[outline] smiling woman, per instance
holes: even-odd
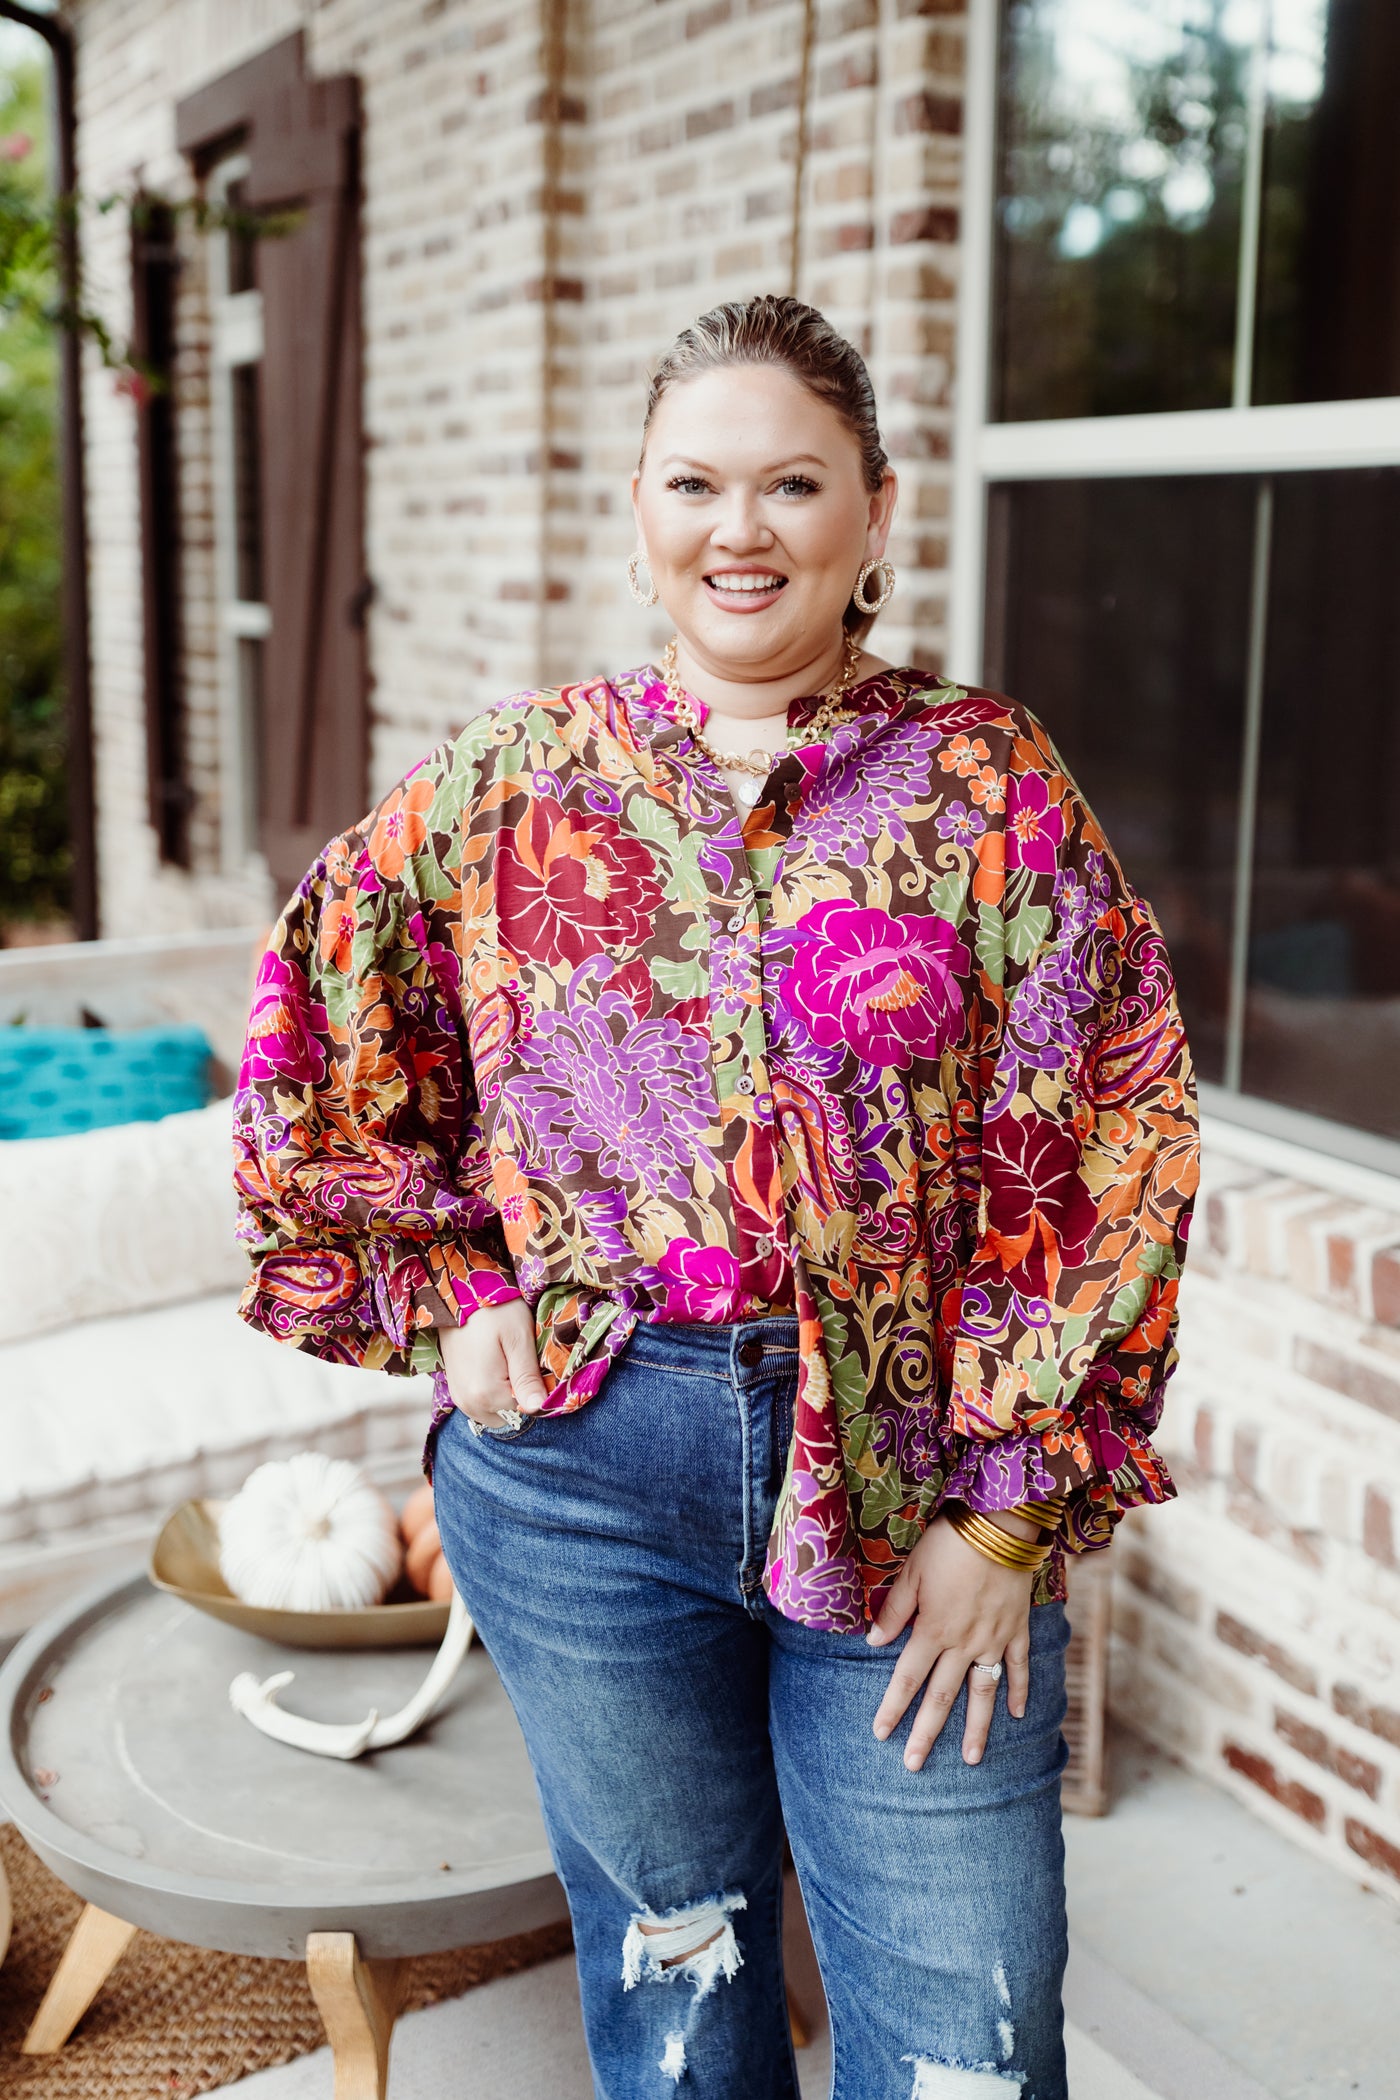
[[[862,640],[892,581],[884,553],[897,497],[862,360],[819,314],[791,299],[760,298],[701,317],[656,369],[633,488],[639,551],[677,631],[661,665],[505,699],[431,756],[308,871],[270,943],[238,1111],[243,1228],[255,1263],[243,1315],[286,1341],[338,1359],[437,1376],[427,1453],[445,1556],[520,1715],[573,1913],[588,2041],[602,2100],[640,2100],[680,2081],[747,2100],[796,2100],[796,2072],[782,2011],[780,1909],[784,1826],[803,1882],[834,2024],[837,2100],[1062,2099],[1064,1555],[1103,1547],[1125,1509],[1175,1492],[1150,1440],[1173,1364],[1176,1294],[1197,1170],[1192,1075],[1163,941],[1038,721],[1013,701],[884,662]]]

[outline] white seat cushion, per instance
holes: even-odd
[[[236,1317],[236,1291],[223,1291],[183,1303],[83,1322],[56,1333],[0,1346],[0,1542],[42,1536],[142,1510],[157,1511],[189,1495],[231,1493],[262,1460],[312,1448],[356,1458],[412,1449],[425,1431],[431,1408],[431,1383],[332,1365],[259,1334]]]
[[[112,1314],[164,1306],[222,1289],[241,1287],[248,1274],[248,1255],[234,1237],[235,1206],[229,1098],[204,1109],[67,1136],[0,1143],[0,1343],[16,1342]]]

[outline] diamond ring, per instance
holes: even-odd
[[[1003,1673],[1003,1665],[1001,1661],[991,1663],[976,1661],[970,1666],[975,1670],[986,1673],[994,1682],[1000,1679]]]

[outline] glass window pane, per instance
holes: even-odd
[[[262,553],[259,375],[256,364],[233,366],[230,375],[232,410],[236,592],[240,601],[260,604],[263,596]]]
[[[251,233],[245,181],[239,180],[228,185],[226,197],[228,210],[233,217],[227,233],[227,290],[232,295],[256,288],[256,243]]]
[[[1395,549],[1400,545],[1400,470],[1283,476],[1277,478],[1243,1069],[1246,1092],[1400,1138],[1400,600],[1394,586]]]
[[[997,189],[996,344],[992,386],[993,416],[1003,421],[1227,406],[1232,396],[1241,199],[1247,128],[1247,86],[1258,17],[1256,7],[1211,0],[1012,0],[1005,18]]]
[[[1395,0],[1272,0],[1258,310],[1252,399],[1264,403],[1400,394],[1400,126],[1395,109],[1400,78],[1400,9]]]
[[[1131,878],[1160,915],[1180,984],[1184,1015],[1202,1077],[1223,1077],[1254,506],[1251,481],[1166,480],[1013,484],[994,489],[989,570],[989,679],[1035,709],[1047,725]]]
[[[242,637],[237,641],[236,660],[238,725],[241,763],[241,805],[244,815],[244,837],[238,842],[244,851],[254,850],[259,845],[257,813],[261,807],[261,770],[263,751],[263,722],[265,645],[261,639]]]

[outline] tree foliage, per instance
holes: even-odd
[[[52,216],[45,151],[47,86],[44,69],[38,62],[0,75],[0,521],[0,922],[59,917],[68,910],[69,863],[62,665],[60,512],[57,465],[56,335],[44,316],[57,296],[52,239],[41,230]]]

